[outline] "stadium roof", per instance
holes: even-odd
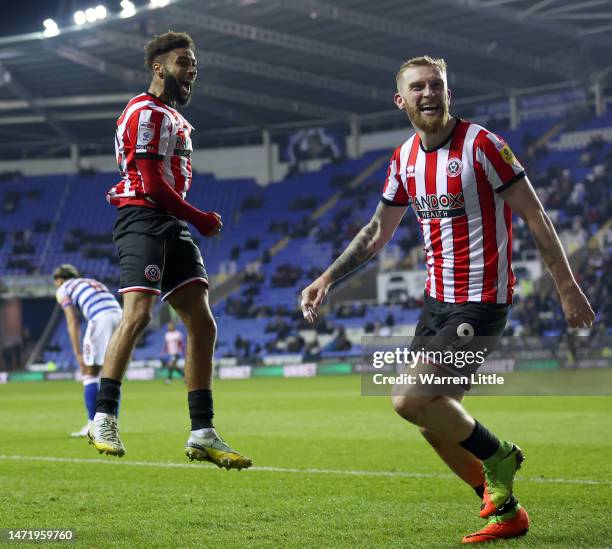
[[[417,1],[397,0],[174,0],[156,8],[146,1],[134,1],[137,11],[131,18],[120,17],[119,1],[105,3],[109,15],[101,21],[76,27],[64,1],[58,7],[60,35],[45,38],[40,31],[10,36],[10,20],[0,23],[0,157],[6,158],[33,154],[58,155],[74,142],[84,150],[112,151],[115,119],[128,99],[146,88],[150,79],[142,64],[143,45],[151,36],[171,29],[189,32],[198,46],[199,76],[191,105],[184,112],[197,130],[194,134],[196,147],[211,141],[261,139],[261,130],[322,120],[350,120],[352,114],[377,116],[393,111],[394,73],[405,58],[425,53],[446,57],[455,104],[472,104],[508,96],[511,90],[588,88],[595,79],[605,81],[612,73],[612,0],[421,0]],[[42,29],[42,21],[33,21],[32,27]]]

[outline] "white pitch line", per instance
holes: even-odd
[[[427,479],[456,479],[455,475],[440,473],[422,473],[402,471],[382,471],[348,470],[305,468],[259,467],[250,467],[248,471],[261,472],[301,474],[315,474],[349,476],[404,478]],[[62,463],[98,464],[128,466],[163,468],[193,468],[198,466],[191,463],[155,462],[143,461],[127,461],[110,457],[106,459],[96,458],[87,459],[80,458],[37,456],[0,455],[0,460],[11,461],[32,461]],[[518,476],[516,480],[539,483],[588,485],[597,485],[612,486],[612,481],[606,480],[529,477],[522,477]]]

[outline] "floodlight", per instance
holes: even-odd
[[[42,34],[46,37],[50,37],[58,35],[60,31],[57,24],[54,20],[49,18],[43,21],[43,25],[45,29]]]
[[[104,5],[99,5],[94,8],[95,14],[97,19],[100,20],[104,19],[107,15],[107,11]]]
[[[97,18],[96,13],[94,8],[89,8],[85,10],[85,14],[87,22],[91,23],[95,22]]]
[[[136,14],[136,9],[133,3],[129,0],[122,0],[120,3],[122,10],[118,15],[122,18],[127,18],[132,16]]]
[[[86,23],[87,21],[86,13],[81,10],[80,10],[76,12],[75,12],[73,18],[74,16],[74,20],[77,25],[82,25]]]

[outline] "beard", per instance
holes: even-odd
[[[406,104],[405,109],[407,116],[412,124],[416,129],[424,131],[428,133],[434,133],[442,129],[446,125],[450,118],[448,101],[446,100],[439,103],[441,108],[436,117],[424,116],[419,109],[419,107]]]
[[[192,83],[189,93],[184,92],[180,83],[173,75],[167,72],[164,77],[164,91],[168,97],[171,103],[175,103],[181,106],[186,106],[190,103],[194,83]]]

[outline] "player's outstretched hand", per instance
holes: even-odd
[[[561,293],[560,298],[563,311],[569,326],[573,328],[586,328],[591,326],[595,318],[595,315],[586,297],[579,287],[575,286],[572,290]]]
[[[316,311],[323,301],[331,285],[325,278],[320,277],[302,291],[301,296],[301,309],[304,317],[309,323],[314,323],[317,317],[317,313]]]
[[[216,212],[202,212],[201,218],[195,226],[202,235],[206,237],[213,237],[217,235],[221,232],[223,225],[220,214]]]

